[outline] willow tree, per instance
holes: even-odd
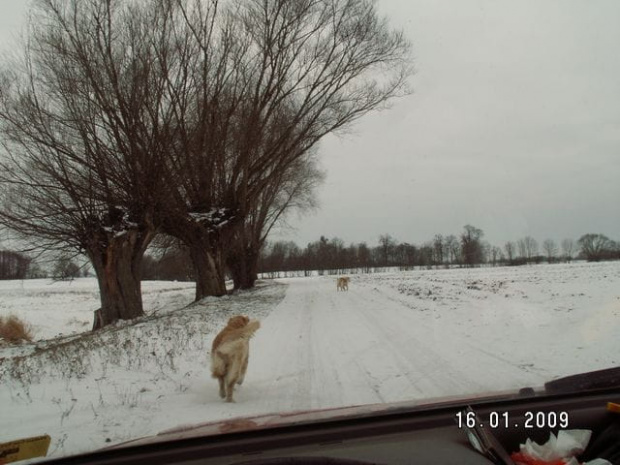
[[[411,73],[410,45],[401,32],[392,30],[385,19],[379,17],[372,2],[364,0],[239,0],[218,9],[212,4],[205,10],[198,1],[185,8],[185,21],[193,39],[183,43],[183,50],[198,51],[185,54],[184,85],[179,87],[179,115],[192,114],[192,118],[182,120],[183,134],[174,166],[180,188],[167,229],[168,233],[179,237],[191,250],[197,274],[197,299],[207,295],[220,295],[225,292],[223,267],[227,238],[242,235],[249,217],[262,208],[267,193],[281,177],[290,175],[300,159],[326,135],[348,128],[359,118],[374,110],[384,108],[392,99],[408,94],[407,81]]]
[[[315,194],[318,187],[324,180],[324,172],[319,169],[316,150],[306,152],[305,156],[299,159],[279,176],[271,178],[270,184],[265,187],[249,212],[245,217],[243,223],[236,228],[227,242],[226,249],[226,263],[234,284],[234,289],[247,289],[253,287],[257,278],[260,254],[269,234],[278,223],[282,224],[293,211],[306,212],[317,207]]]
[[[134,318],[143,314],[140,284],[140,264],[146,248],[157,232],[162,201],[166,197],[165,156],[172,138],[171,111],[167,92],[168,76],[164,77],[162,62],[169,50],[170,27],[167,19],[173,14],[168,1],[122,3],[113,0],[36,0],[23,54],[4,66],[0,103],[0,123],[4,152],[1,164],[2,198],[0,221],[37,246],[46,249],[74,249],[88,256],[97,275],[101,300],[101,323],[105,325],[120,319]]]

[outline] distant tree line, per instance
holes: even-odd
[[[149,250],[150,253],[145,256],[142,263],[142,280],[194,281],[195,274],[189,250],[181,243],[169,237],[163,237],[159,236],[155,241],[153,245]]]
[[[39,279],[48,278],[50,274],[45,270],[34,260],[26,254],[18,251],[8,250],[0,250],[0,280],[4,280]],[[68,280],[88,275],[88,270],[77,264],[74,258],[65,254],[62,254],[54,260],[51,272],[51,276],[54,280]]]
[[[80,267],[70,256],[64,254],[57,258],[55,262],[52,273],[52,277],[54,280],[63,281],[71,280],[82,276],[82,271]]]
[[[316,270],[320,274],[333,274],[352,269],[369,272],[377,268],[396,267],[402,270],[410,270],[416,268],[434,268],[454,266],[471,267],[483,265],[502,266],[513,266],[542,263],[569,262],[576,258],[594,261],[620,259],[620,243],[611,240],[601,234],[586,234],[577,241],[565,238],[559,245],[552,239],[543,240],[542,249],[536,240],[530,236],[511,242],[505,243],[503,247],[492,246],[483,240],[484,232],[480,229],[467,224],[461,234],[444,236],[439,234],[421,245],[416,245],[406,242],[400,243],[388,234],[381,235],[376,245],[370,246],[365,242],[347,245],[339,237],[329,239],[322,235],[318,241],[310,243],[303,249],[292,241],[278,241],[270,243],[262,250],[259,262],[259,272],[276,276],[280,273],[293,272],[309,275]]]
[[[38,263],[26,254],[18,251],[10,250],[0,250],[0,280],[13,280],[32,279],[47,278],[47,273],[42,269]]]
[[[0,253],[0,279],[4,280],[21,279],[25,279],[28,275],[31,259],[25,255],[18,252],[7,250],[2,250]]]
[[[308,276],[316,270],[320,274],[332,274],[347,270],[356,269],[367,273],[379,268],[396,267],[402,270],[456,266],[467,267],[484,265],[499,266],[516,266],[529,264],[569,262],[576,258],[589,261],[620,260],[620,242],[614,241],[601,234],[585,234],[579,240],[565,239],[558,244],[553,239],[546,239],[540,248],[535,238],[527,236],[514,242],[506,242],[502,249],[482,241],[483,231],[468,224],[460,236],[438,234],[422,245],[414,245],[406,242],[400,243],[388,234],[381,235],[375,247],[364,243],[346,245],[342,239],[336,237],[331,239],[321,236],[318,241],[310,243],[303,249],[291,241],[277,241],[266,244],[259,257],[258,272],[276,276],[280,273],[295,272]],[[142,280],[162,280],[191,281],[195,280],[193,265],[189,250],[179,242],[172,239],[159,237],[142,262]],[[0,280],[46,278],[49,274],[27,255],[14,251],[0,251]],[[51,276],[55,280],[66,280],[88,275],[88,270],[80,268],[75,261],[66,255],[61,255],[55,260]],[[227,277],[231,279],[231,273],[227,271]]]

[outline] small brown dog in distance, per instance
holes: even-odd
[[[350,277],[339,277],[337,280],[337,291],[348,291],[348,284],[350,280]]]
[[[211,352],[211,366],[212,376],[218,379],[220,397],[225,398],[227,402],[234,402],[233,398],[234,384],[242,384],[247,368],[249,356],[249,340],[260,327],[260,322],[256,320],[251,320],[246,316],[235,316],[230,318],[226,327],[214,339]]]

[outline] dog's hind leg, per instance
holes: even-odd
[[[238,378],[235,373],[231,372],[229,372],[226,376],[225,382],[226,396],[226,402],[235,402],[233,398],[234,389],[235,383],[236,383]]]
[[[224,378],[225,377],[222,376],[218,377],[219,387],[219,395],[221,398],[225,398],[226,396],[225,385]]]
[[[226,398],[226,402],[232,403],[235,402],[233,398],[233,396],[235,380],[233,378],[233,380],[226,383],[226,387],[227,393]]]
[[[245,354],[247,355],[244,358],[239,377],[236,384],[240,385],[243,383],[245,375],[247,370],[249,358],[249,355]]]
[[[225,383],[225,378],[229,370],[230,364],[229,357],[225,354],[218,351],[212,358],[212,376],[218,379],[219,385],[219,394],[221,398],[226,398]]]
[[[229,358],[228,369],[225,376],[226,402],[234,402],[233,395],[234,391],[234,387],[240,377],[240,371],[242,367],[243,360],[241,358],[241,354],[238,353]]]

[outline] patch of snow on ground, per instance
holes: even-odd
[[[93,312],[100,307],[98,286],[96,278],[80,278],[69,281],[57,281],[46,279],[0,281],[0,315],[14,314],[33,327],[35,341],[78,334],[91,330],[93,323]],[[195,286],[193,282],[177,282],[143,281],[142,286],[144,308],[147,315],[180,308],[192,302]]]

